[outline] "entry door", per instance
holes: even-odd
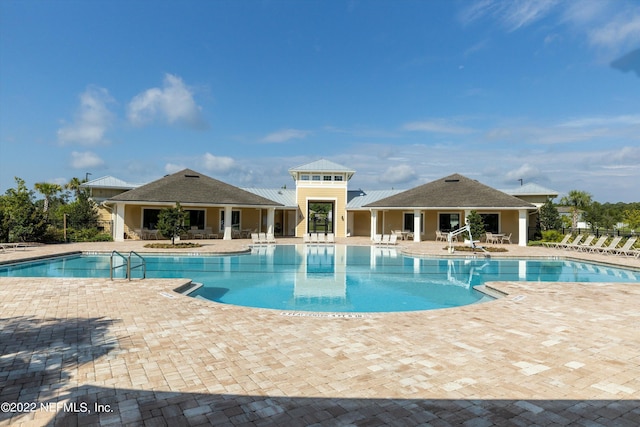
[[[311,233],[334,233],[334,202],[320,201],[312,201],[314,202],[309,202],[307,215],[308,221],[307,230]]]

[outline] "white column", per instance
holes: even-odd
[[[275,213],[275,208],[268,208],[267,211],[267,233],[271,233],[272,234],[274,233]]]
[[[232,240],[232,207],[228,206],[227,205],[224,209],[224,235],[223,240]]]
[[[125,204],[119,203],[114,205],[113,212],[113,237],[114,241],[122,242],[124,239],[125,219],[124,217],[125,209]]]
[[[370,236],[371,240],[373,240],[375,235],[377,232],[377,226],[378,210],[372,209],[371,212],[371,225]]]
[[[528,236],[528,211],[524,209],[518,210],[519,218],[518,222],[519,226],[519,231],[518,246],[527,246]]]
[[[421,240],[421,231],[422,233],[421,226],[422,226],[421,219],[421,211],[419,210],[414,210],[414,242],[420,242]]]

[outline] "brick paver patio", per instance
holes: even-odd
[[[638,426],[640,417],[640,284],[517,283],[503,282],[491,284],[509,295],[491,302],[452,309],[417,312],[345,316],[326,314],[292,315],[288,312],[230,306],[187,297],[172,291],[187,281],[180,279],[119,280],[44,278],[1,278],[0,283],[0,402],[7,404],[0,414],[1,425],[139,425],[330,426],[423,425],[446,426],[535,425]],[[41,246],[0,255],[0,261],[74,250],[143,250],[140,242]],[[520,248],[512,245],[507,255],[530,256],[581,255],[542,248]],[[230,242],[206,241],[200,252],[241,251],[247,240]],[[404,243],[409,252],[443,255],[442,243]],[[594,260],[640,268],[638,259],[585,255]]]

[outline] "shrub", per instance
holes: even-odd
[[[545,230],[543,231],[542,232],[542,241],[547,242],[559,242],[563,239],[564,235],[560,232],[556,230]]]

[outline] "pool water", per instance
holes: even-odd
[[[146,256],[148,278],[189,278],[204,285],[190,295],[228,304],[285,310],[329,312],[381,312],[426,310],[467,305],[491,299],[472,288],[489,281],[570,282],[640,282],[640,272],[566,260],[524,260],[475,258],[471,259],[418,258],[402,255],[394,248],[333,245],[279,245],[254,248],[251,254],[222,256]],[[109,277],[109,255],[78,255],[59,258],[0,266],[0,277]],[[118,268],[114,277],[124,277],[124,268]],[[139,268],[132,272],[133,277],[140,277],[142,272]],[[113,262],[122,262],[115,257]]]

